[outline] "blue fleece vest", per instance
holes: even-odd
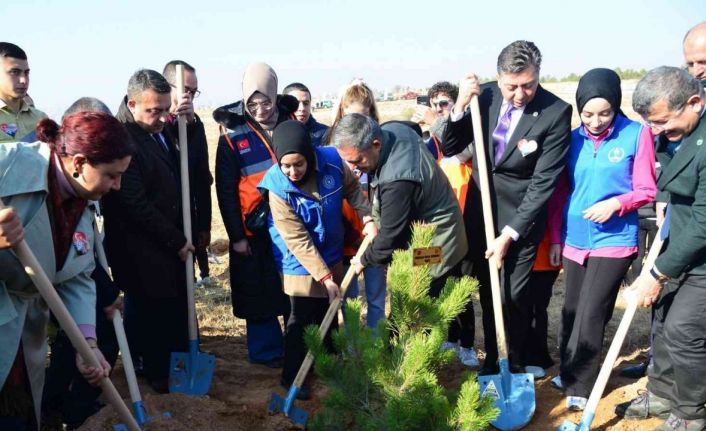
[[[267,172],[258,187],[275,194],[283,199],[294,209],[309,233],[317,249],[326,263],[330,267],[340,262],[343,257],[343,247],[344,229],[342,213],[343,189],[343,168],[341,159],[334,147],[317,147],[315,151],[317,162],[316,178],[320,199],[302,191],[285,176],[278,165],[272,166]],[[309,274],[287,247],[275,226],[270,213],[268,222],[270,235],[272,239],[275,262],[282,273],[294,275],[305,275]]]
[[[593,141],[586,135],[582,126],[573,130],[567,165],[571,191],[565,210],[564,238],[567,245],[582,249],[595,249],[605,247],[637,246],[639,222],[636,210],[620,216],[616,213],[604,223],[596,223],[583,218],[583,211],[597,202],[632,191],[633,184],[632,175],[635,158],[642,126],[618,114],[611,134],[595,149]]]

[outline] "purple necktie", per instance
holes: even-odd
[[[500,118],[492,136],[494,144],[494,156],[495,164],[498,163],[505,151],[506,147],[506,136],[510,128],[512,113],[514,110],[514,106],[510,104],[503,115]]]

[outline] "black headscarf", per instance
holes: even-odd
[[[288,120],[281,123],[274,129],[272,140],[275,153],[278,162],[281,166],[281,158],[288,154],[295,153],[303,155],[307,162],[307,169],[306,173],[299,183],[305,182],[315,170],[316,162],[314,148],[311,143],[311,138],[304,125],[295,120]]]
[[[602,98],[607,100],[615,112],[625,116],[621,109],[622,94],[620,85],[621,83],[620,77],[612,70],[604,68],[595,68],[583,75],[579,82],[576,93],[576,102],[579,114],[580,114],[583,108],[588,101],[594,98]]]

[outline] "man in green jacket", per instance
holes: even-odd
[[[632,401],[618,406],[615,413],[628,419],[660,417],[667,419],[657,430],[703,430],[706,426],[706,385],[702,382],[706,373],[706,321],[703,317],[706,312],[706,149],[706,121],[704,117],[704,89],[698,80],[679,68],[662,66],[651,71],[638,83],[633,96],[633,108],[659,138],[657,151],[662,163],[662,173],[658,182],[659,191],[669,192],[670,199],[662,231],[665,244],[649,274],[639,276],[635,290],[639,304],[645,307],[655,304],[653,360],[648,369],[648,391]]]
[[[433,279],[430,292],[434,296],[438,295],[448,276],[461,274],[458,265],[467,251],[467,243],[461,211],[447,178],[425,146],[420,137],[412,128],[400,123],[388,123],[381,128],[372,118],[359,114],[348,114],[342,118],[339,124],[332,132],[332,141],[342,159],[353,168],[369,174],[371,191],[373,198],[373,216],[379,228],[378,235],[362,256],[359,262],[350,262],[356,265],[358,274],[367,265],[383,265],[390,262],[394,250],[407,248],[411,235],[411,222],[418,221],[436,225],[433,245],[442,247],[441,263],[432,267],[431,272]]]

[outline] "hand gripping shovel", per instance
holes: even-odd
[[[492,256],[488,261],[490,272],[491,288],[498,349],[500,375],[478,376],[482,396],[490,396],[496,399],[495,404],[500,412],[498,416],[491,424],[496,428],[503,431],[520,429],[529,423],[535,411],[535,398],[534,379],[532,374],[524,373],[510,374],[501,298],[498,266],[496,262],[497,256]],[[495,237],[495,231],[491,206],[485,146],[477,95],[471,99],[471,110],[476,156],[473,163],[477,167],[480,181],[485,232],[487,244],[491,244]]]
[[[273,393],[268,407],[268,412],[273,413],[282,412],[294,422],[301,426],[305,426],[308,419],[309,413],[304,409],[294,406],[294,401],[310,369],[314,359],[312,353],[308,352],[291,386],[285,399],[283,399],[278,393]],[[355,276],[355,267],[351,265],[346,273],[341,285],[339,295],[332,301],[322,322],[319,329],[319,334],[320,340],[324,338],[334,318],[336,318],[341,303],[345,295],[349,285]],[[371,241],[370,237],[366,236],[356,254],[356,258],[360,258]]]
[[[123,320],[119,311],[114,310],[112,319],[116,336],[120,349],[123,361],[123,367],[128,385],[133,408],[134,416],[137,422],[141,427],[153,418],[146,416],[145,409],[142,401],[132,360],[123,324]],[[106,255],[102,243],[102,234],[98,228],[97,220],[94,224],[95,245],[98,263],[102,266],[106,273],[110,275],[110,270],[108,264]],[[113,426],[114,431],[128,431],[127,425],[121,423]],[[163,417],[171,417],[171,413],[165,412]]]
[[[14,247],[14,251],[22,264],[26,272],[47,304],[51,311],[70,340],[75,349],[90,366],[97,368],[102,368],[78,327],[66,308],[48,277],[25,241],[24,240]],[[133,417],[109,378],[102,378],[100,384],[103,393],[130,431],[137,431],[141,429]],[[0,210],[5,207],[0,199]]]
[[[563,423],[558,429],[560,431],[588,431],[594,418],[600,398],[601,399],[611,373],[613,367],[617,359],[628,330],[638,306],[637,299],[635,295],[628,289],[624,295],[627,301],[627,306],[621,320],[615,335],[591,392],[579,424],[578,425],[568,420]],[[654,239],[647,257],[641,271],[641,276],[649,273],[653,266],[661,250],[663,242],[660,229]]]
[[[186,261],[186,273],[188,312],[189,352],[172,352],[170,363],[169,392],[173,393],[178,392],[193,395],[205,395],[209,390],[214,371],[215,355],[200,352],[197,330],[196,312],[194,298],[194,273],[192,252],[189,252]],[[183,223],[184,233],[188,243],[192,242],[188,161],[188,151],[186,135],[186,125],[184,117],[179,115],[178,122],[182,201]],[[176,65],[176,77],[179,100],[184,93],[183,74],[183,65]]]

